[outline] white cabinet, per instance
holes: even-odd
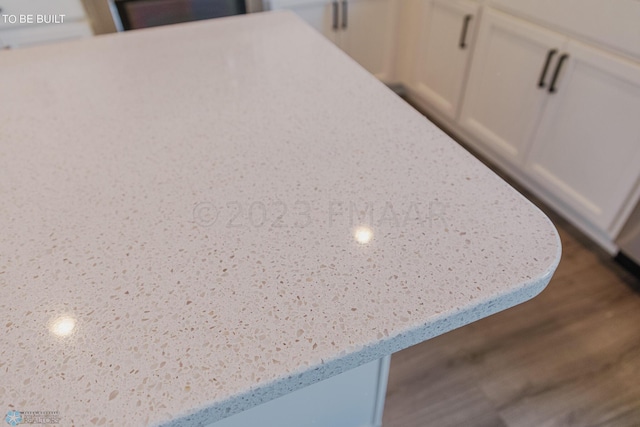
[[[459,123],[462,128],[474,137],[472,138],[512,163],[521,164],[548,97],[547,89],[554,64],[566,42],[564,36],[487,8],[483,16],[470,73]]]
[[[477,3],[466,0],[449,1],[445,0],[422,0],[420,15],[420,27],[416,52],[415,69],[411,84],[412,90],[425,101],[430,104],[448,119],[455,120],[457,116],[461,94],[473,44],[473,35],[479,8]]]
[[[329,3],[325,0],[306,2],[279,2],[275,0],[271,2],[271,8],[275,10],[284,8],[291,10],[322,34],[334,43],[338,42],[338,11],[335,4]]]
[[[598,227],[614,235],[619,231],[616,219],[640,178],[640,66],[586,45],[571,40],[564,51],[566,60],[557,82],[557,92],[549,95],[547,104],[529,155],[526,160],[526,169],[529,175],[556,197]]]
[[[396,5],[394,0],[349,0],[341,2],[342,7],[341,38],[339,46],[366,69],[382,81],[390,81],[392,77],[393,58],[395,38],[395,31]]]
[[[468,142],[495,159],[499,164],[506,164],[522,182],[571,220],[576,225],[608,248],[638,196],[640,171],[640,65],[623,58],[573,40],[568,37],[487,7],[483,14],[460,117],[457,124],[467,137]]]
[[[293,11],[318,31],[337,45],[375,76],[384,81],[390,81],[392,77],[395,36],[396,0],[347,0],[335,1],[293,0],[270,0],[270,9],[287,9]]]
[[[390,355],[382,359],[366,364],[270,401],[209,425],[206,427],[247,427],[262,426],[297,427],[380,427],[382,419],[390,359]]]

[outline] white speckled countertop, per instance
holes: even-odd
[[[0,410],[59,411],[64,426],[197,425],[221,418],[527,300],[545,288],[559,260],[560,244],[554,227],[541,212],[350,59],[290,13],[268,13],[137,31],[70,43],[0,53],[0,379]]]

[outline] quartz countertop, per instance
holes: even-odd
[[[289,12],[272,12],[135,31],[61,44],[0,53],[0,231],[0,409],[30,411],[58,411],[62,425],[203,425],[389,354],[532,298],[546,286],[558,263],[561,249],[556,229],[538,209],[338,49]]]

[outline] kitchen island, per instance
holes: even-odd
[[[225,418],[218,426],[284,398],[291,413],[310,402],[339,426],[352,415],[324,405],[350,384],[357,388],[344,395],[347,412],[363,400],[373,426],[380,415],[389,354],[528,300],[544,289],[559,262],[561,246],[553,224],[533,205],[334,46],[292,14],[273,12],[149,29],[50,46],[0,53],[0,198],[0,292],[0,407],[27,417],[38,411],[53,411],[64,426],[206,425]],[[279,425],[276,409],[257,414],[261,426]],[[330,384],[310,397],[300,393]]]

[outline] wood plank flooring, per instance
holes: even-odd
[[[560,426],[599,427],[640,427],[640,295],[631,288],[640,286],[639,280],[625,271],[568,224],[547,210],[559,230],[563,244],[563,256],[557,272],[546,290],[529,302],[400,352],[393,354],[383,421],[383,427],[465,426],[476,427],[556,427]]]

